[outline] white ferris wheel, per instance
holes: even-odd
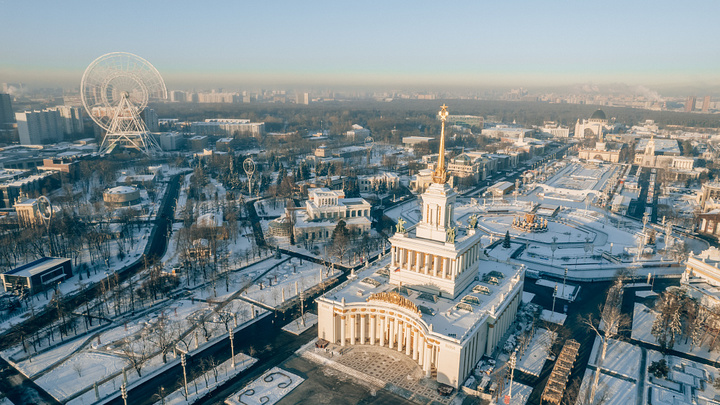
[[[161,149],[140,116],[150,100],[161,100],[167,98],[167,90],[163,80],[158,71],[146,60],[136,55],[123,52],[113,52],[99,57],[88,66],[83,75],[81,83],[81,96],[84,107],[89,115],[106,133],[99,151],[103,155],[111,152],[117,147],[135,148],[146,154],[151,154]]]

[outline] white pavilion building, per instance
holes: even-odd
[[[440,115],[442,122],[439,161],[433,176],[433,182],[422,196],[422,218],[419,223],[405,229],[403,219],[398,220],[397,232],[390,240],[392,247],[390,264],[384,268],[370,268],[359,273],[349,281],[318,298],[318,337],[340,345],[379,345],[403,352],[417,362],[429,377],[434,377],[437,381],[457,388],[462,384],[482,356],[491,354],[515,319],[523,288],[525,268],[488,260],[483,253],[480,233],[475,231],[476,220],[473,216],[461,224],[454,219],[454,207],[456,194],[448,184],[444,161],[444,129],[448,109],[443,106]]]

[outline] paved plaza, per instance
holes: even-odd
[[[327,362],[337,363],[346,372],[352,372],[354,377],[373,383],[381,383],[384,388],[398,395],[415,403],[426,404],[450,404],[457,393],[456,389],[450,396],[444,397],[437,392],[438,384],[434,379],[424,378],[424,374],[420,366],[408,356],[395,350],[384,347],[367,345],[357,345],[342,348],[338,345],[330,344],[327,352],[323,349],[310,348],[309,351]]]

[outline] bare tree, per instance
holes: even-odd
[[[601,341],[601,352],[593,382],[590,388],[589,403],[594,404],[596,395],[600,371],[606,356],[608,344],[610,339],[614,339],[623,330],[625,330],[630,323],[629,317],[621,311],[620,306],[622,299],[622,294],[623,288],[621,279],[617,279],[614,285],[609,289],[604,307],[599,308],[601,315],[599,320],[594,319],[593,315],[588,313],[587,317],[582,319],[583,323],[596,334]],[[601,321],[603,325],[601,329]]]
[[[75,361],[77,362],[74,362],[72,367],[74,371],[78,374],[78,377],[82,377],[83,366],[81,362],[79,361]]]
[[[134,368],[138,375],[138,377],[142,377],[141,372],[142,368],[147,357],[147,347],[144,336],[140,335],[136,339],[132,339],[129,337],[124,338],[120,344],[121,356],[127,361],[130,366]]]

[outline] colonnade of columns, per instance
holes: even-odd
[[[453,280],[476,263],[480,259],[481,248],[478,242],[456,258],[445,257],[438,255],[395,246],[392,249],[392,266],[396,266],[402,269],[441,278]]]
[[[343,315],[335,314],[335,320],[339,318],[340,326],[340,346],[363,344],[385,346],[391,349],[395,349],[399,352],[403,352],[417,362],[423,369],[426,375],[430,375],[431,365],[436,362],[438,347],[426,340],[423,332],[410,321],[390,315],[360,313]]]

